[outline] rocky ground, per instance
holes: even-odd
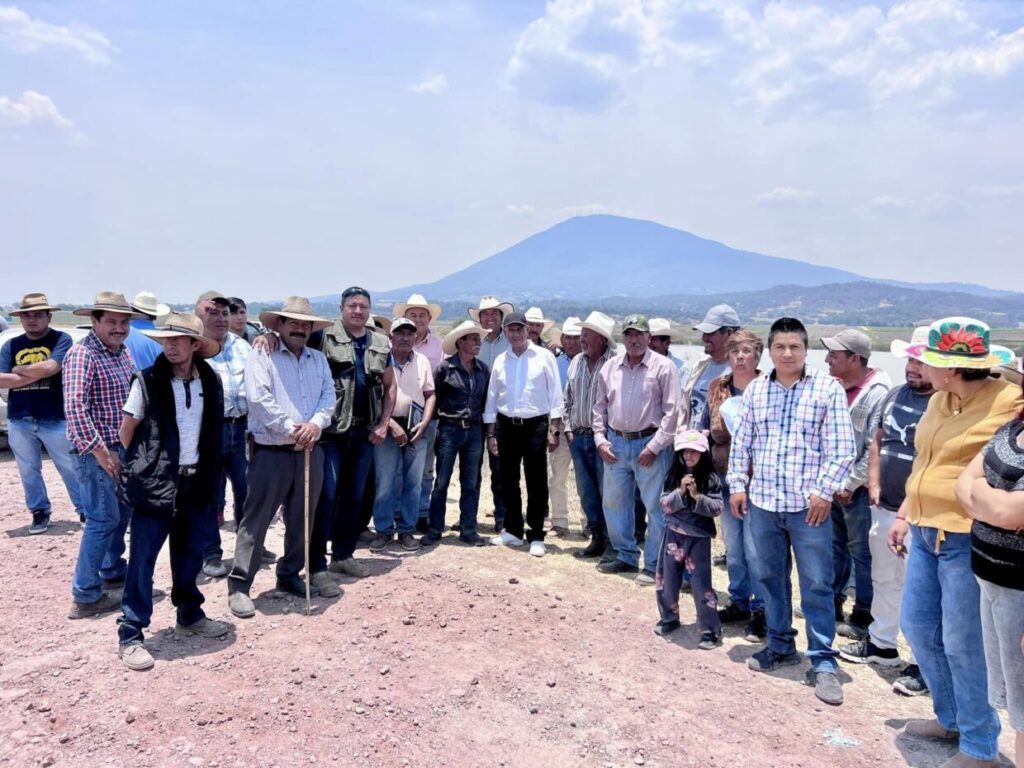
[[[657,619],[654,592],[570,556],[583,542],[549,538],[549,556],[538,560],[519,550],[462,547],[452,535],[430,552],[373,554],[359,550],[374,574],[361,582],[344,577],[340,599],[314,599],[314,614],[306,616],[304,601],[274,592],[272,570],[261,571],[253,591],[259,613],[249,621],[230,616],[224,581],[203,584],[209,616],[231,622],[234,630],[220,642],[178,636],[169,599],[158,600],[147,645],[158,662],[150,672],[127,672],[116,655],[115,614],[80,622],[66,619],[80,528],[50,463],[45,471],[55,502],[54,524],[46,535],[30,536],[15,464],[5,452],[0,462],[0,650],[0,764],[8,766],[293,766],[312,763],[345,766],[820,766],[939,766],[952,751],[901,736],[907,718],[930,716],[930,699],[904,699],[889,690],[895,672],[844,664],[845,706],[824,706],[804,683],[804,667],[772,677],[749,671],[744,661],[760,647],[743,640],[740,627],[727,629],[724,646],[711,652],[698,650],[692,601],[683,596],[683,629],[666,640],[651,633]],[[170,591],[166,550],[157,567],[156,588]],[[275,524],[268,539],[271,550],[281,552],[281,524]],[[716,568],[716,586],[725,591],[725,571]],[[1004,754],[1012,751],[1004,720]],[[225,551],[232,552],[233,535],[225,533]]]

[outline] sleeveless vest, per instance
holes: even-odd
[[[352,427],[354,410],[356,357],[352,339],[340,319],[323,332],[321,350],[327,358],[335,388],[336,402],[333,410],[331,423],[324,433],[338,435],[344,434]],[[379,420],[383,405],[384,391],[383,376],[389,365],[390,349],[387,336],[367,326],[368,341],[364,357],[364,368],[369,399],[370,427]]]

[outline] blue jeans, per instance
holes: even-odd
[[[435,419],[429,424],[417,446],[417,450],[423,450],[425,455],[423,469],[421,490],[418,509],[418,518],[425,519],[429,517],[432,490],[435,477],[435,442],[438,434],[439,422]]]
[[[460,536],[464,538],[476,532],[480,490],[480,482],[484,445],[482,424],[471,425],[465,428],[454,422],[440,421],[435,446],[437,469],[430,505],[429,531],[440,536],[444,529],[447,495],[457,457],[459,462],[460,507]]]
[[[998,753],[999,719],[988,702],[988,684],[983,652],[984,643],[980,609],[980,588],[971,568],[970,534],[945,533],[941,546],[937,546],[938,530],[911,525],[909,549],[901,610],[901,628],[912,648],[923,676],[931,692],[934,712],[940,725],[947,730],[958,730],[960,734],[959,748],[965,755],[980,760],[994,759]]]
[[[73,506],[79,514],[83,514],[77,458],[72,452],[72,447],[66,436],[66,422],[38,420],[30,417],[14,419],[8,422],[8,436],[11,449],[14,454],[24,491],[27,508],[32,512],[40,511],[51,512],[51,505],[42,476],[42,448],[44,447],[61,476]]]
[[[419,512],[419,501],[422,487],[423,471],[426,455],[422,441],[402,447],[398,446],[393,437],[389,433],[384,441],[373,448],[376,477],[376,496],[373,514],[374,524],[377,533],[394,534],[396,526],[396,506],[399,511],[397,515],[397,533],[401,534],[414,534]]]
[[[226,481],[231,480],[233,498],[233,515],[236,527],[243,517],[244,504],[248,493],[248,486],[246,476],[248,465],[246,458],[246,433],[247,425],[244,421],[235,423],[225,420],[223,426],[219,486],[216,514],[207,517],[208,543],[204,555],[205,560],[222,558],[223,554],[219,527],[217,523],[218,516],[223,513],[226,505]]]
[[[790,581],[791,564],[790,547],[796,560],[801,596],[801,606],[805,616],[808,638],[807,658],[815,672],[835,672],[837,652],[832,649],[835,634],[835,610],[833,598],[832,515],[815,528],[806,522],[807,509],[788,513],[771,512],[750,504],[745,523],[754,546],[754,567],[764,601],[768,634],[768,647],[777,653],[786,655],[794,653],[796,632],[793,628]]]
[[[738,519],[731,514],[729,503],[729,489],[724,474],[718,474],[722,485],[723,512],[720,518],[721,526],[726,552],[726,562],[729,581],[729,592],[732,604],[742,610],[764,610],[764,602],[761,598],[755,575],[754,562],[755,558],[753,542],[749,540],[747,520]]]
[[[592,536],[605,535],[606,528],[602,503],[602,489],[604,470],[604,463],[598,454],[592,434],[574,434],[573,441],[570,445],[575,474],[576,487],[587,522]]]
[[[361,506],[374,456],[373,445],[368,441],[369,431],[368,427],[352,427],[344,435],[327,437],[320,442],[324,457],[323,485],[317,505],[311,538],[311,572],[316,573],[326,569],[327,540],[332,541],[332,559],[344,560],[352,557],[361,528]]]
[[[871,556],[869,542],[869,536],[872,520],[867,488],[863,486],[855,491],[849,503],[844,505],[834,501],[832,505],[834,574],[833,589],[836,602],[841,605],[846,600],[846,589],[852,570],[854,575],[856,595],[853,609],[859,612],[870,612],[873,596],[873,587],[871,575]]]
[[[193,478],[181,478],[178,485],[177,510],[174,515],[155,514],[143,509],[136,509],[132,516],[129,560],[122,601],[122,616],[118,622],[119,643],[124,644],[143,643],[143,630],[150,625],[153,607],[153,574],[159,553],[165,541],[170,537],[169,549],[172,578],[171,602],[177,609],[177,623],[187,627],[205,617],[201,606],[205,600],[195,582],[202,565],[208,517],[216,515],[207,501],[199,498],[193,488]]]
[[[125,535],[132,513],[131,507],[119,499],[116,481],[105,472],[92,454],[78,457],[82,500],[87,523],[82,536],[72,584],[72,595],[79,604],[97,602],[103,595],[103,581],[124,579],[128,566],[123,556],[125,549]],[[125,452],[120,450],[122,461]]]
[[[605,464],[603,472],[603,507],[610,545],[619,560],[632,566],[638,566],[640,553],[635,538],[634,489],[639,490],[648,514],[648,528],[644,551],[644,569],[653,573],[656,569],[664,528],[664,515],[660,505],[660,496],[674,454],[667,448],[659,453],[651,465],[644,467],[638,463],[639,455],[651,438],[626,439],[608,430],[611,450],[618,460],[612,464]]]

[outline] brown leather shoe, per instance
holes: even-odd
[[[936,719],[924,720],[909,720],[905,727],[905,733],[912,736],[934,740],[951,742],[959,740],[959,732],[947,730],[940,725]]]
[[[941,765],[941,768],[994,768],[999,765],[998,759],[982,760],[970,757],[959,751],[958,753]]]

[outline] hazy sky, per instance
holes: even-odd
[[[254,299],[330,293],[356,282],[378,290],[440,277],[578,212],[609,212],[653,220],[742,248],[901,279],[960,280],[1024,290],[1020,257],[1024,240],[1024,2],[924,0],[884,3],[717,0],[492,0],[321,2],[137,2],[79,0],[0,5],[0,302],[40,289],[59,301],[84,301],[102,289],[155,291],[162,299],[186,302],[208,287]]]

